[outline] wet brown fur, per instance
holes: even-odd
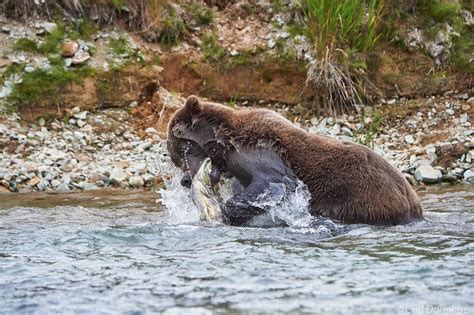
[[[173,136],[170,136],[172,128],[179,122],[193,123],[196,119],[210,119],[218,124],[220,131],[228,137],[232,145],[245,146],[271,145],[280,156],[306,185],[311,193],[311,213],[331,218],[347,223],[364,223],[378,225],[395,225],[423,219],[422,211],[418,197],[401,173],[380,156],[368,148],[354,143],[341,141],[320,135],[311,134],[295,126],[280,115],[266,109],[236,110],[219,104],[200,102],[192,95],[184,107],[176,112],[172,118],[168,127],[168,148],[174,163],[180,165],[179,159],[175,153]]]

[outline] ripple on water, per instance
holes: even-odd
[[[44,204],[38,207],[30,200],[27,207],[18,203],[0,210],[0,300],[0,313],[142,313],[165,312],[169,314],[193,313],[198,314],[236,312],[296,312],[377,313],[384,312],[401,313],[438,307],[459,307],[465,314],[474,312],[473,295],[474,291],[473,236],[473,188],[463,186],[465,190],[428,191],[422,197],[426,221],[409,225],[384,228],[363,226],[339,233],[324,233],[316,227],[238,228],[220,225],[206,225],[194,222],[178,223],[164,211],[152,211],[148,201],[141,200],[97,199],[98,207],[90,203],[83,205],[84,195],[75,205],[57,206],[51,196],[51,208]]]

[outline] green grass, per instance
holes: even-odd
[[[358,131],[356,137],[356,142],[372,149],[374,149],[375,139],[380,128],[383,124],[385,120],[385,116],[382,112],[374,110],[370,115],[366,115],[365,112],[363,118],[364,122],[367,117],[370,117],[370,123],[361,130]]]
[[[237,93],[229,99],[228,106],[232,108],[236,108],[235,107],[237,103],[238,97],[238,93]]]
[[[77,22],[73,24],[70,25],[70,29],[67,32],[67,36],[69,39],[76,40],[80,39],[85,40],[90,40],[92,39],[92,35],[96,33],[99,29],[99,27],[91,21],[86,18],[82,18]]]
[[[179,43],[180,39],[187,33],[186,26],[184,22],[180,16],[172,9],[168,9],[167,14],[161,21],[161,29],[159,37],[160,41],[162,45],[170,47],[175,45]]]
[[[375,47],[381,37],[380,29],[384,8],[384,0],[306,0],[302,2],[306,30],[299,30],[309,38],[313,46],[312,53],[316,60],[308,69],[305,89],[316,91],[321,95],[310,104],[313,110],[333,115],[352,110],[355,104],[362,99],[369,99],[364,85],[370,85],[366,76],[362,71],[357,71],[366,67],[366,60]],[[363,80],[359,76],[364,76]]]
[[[460,37],[456,37],[453,41],[453,45],[451,49],[451,59],[454,65],[457,69],[466,73],[474,74],[474,32],[472,29],[469,31],[463,32]]]
[[[58,23],[56,28],[50,33],[49,33],[45,36],[44,43],[41,44],[38,48],[39,52],[43,54],[47,54],[54,53],[58,52],[60,43],[64,40],[65,36],[65,30],[64,25]]]
[[[417,0],[416,2],[417,6],[421,12],[425,17],[434,19],[437,22],[450,22],[453,16],[457,14],[461,8],[461,4],[452,2],[441,1],[437,0]]]
[[[282,12],[284,11],[286,6],[283,0],[270,0],[270,5],[274,12]]]
[[[95,71],[91,68],[86,66],[71,70],[64,69],[63,65],[56,65],[52,67],[52,69],[47,71],[41,69],[37,69],[29,73],[23,73],[22,78],[22,82],[15,85],[12,93],[8,98],[9,102],[18,107],[25,106],[34,106],[38,101],[43,102],[47,102],[53,104],[61,104],[61,96],[68,85],[75,83],[79,84],[82,83],[85,77],[92,75]]]
[[[135,52],[134,51],[130,46],[127,36],[123,34],[121,34],[116,38],[110,38],[108,44],[113,54],[118,55],[122,55],[124,54],[131,55]]]
[[[214,17],[214,12],[206,6],[205,5],[197,4],[191,4],[188,8],[188,10],[195,20],[201,25],[207,25],[211,23],[213,21]]]
[[[305,4],[304,13],[306,19],[307,33],[315,46],[316,52],[325,52],[326,48],[335,49],[344,49],[348,47],[363,52],[370,51],[375,45],[380,37],[378,30],[381,20],[383,9],[383,0],[306,0]]]
[[[38,46],[37,42],[32,40],[28,38],[20,38],[14,43],[13,48],[15,50],[20,51],[31,52],[35,53],[38,52]]]
[[[201,43],[200,47],[202,52],[203,58],[207,61],[217,61],[222,59],[227,54],[225,49],[219,44],[218,40],[217,35],[210,33],[205,33],[201,39]]]

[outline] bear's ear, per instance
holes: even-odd
[[[193,95],[189,96],[186,102],[184,107],[187,114],[188,115],[192,118],[192,117],[197,115],[202,112],[201,111],[202,109],[199,101],[197,97]]]

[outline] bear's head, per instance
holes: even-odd
[[[207,118],[204,107],[195,96],[190,96],[183,107],[174,114],[170,121],[168,126],[167,147],[172,162],[177,166],[181,168],[184,173],[181,183],[184,186],[189,188],[195,174],[196,174],[205,158],[209,156],[209,149],[212,149],[216,140],[215,128],[216,122]],[[213,160],[213,166],[211,174],[211,179],[214,184],[218,182],[220,177],[219,162],[214,159],[216,158],[211,156]]]

